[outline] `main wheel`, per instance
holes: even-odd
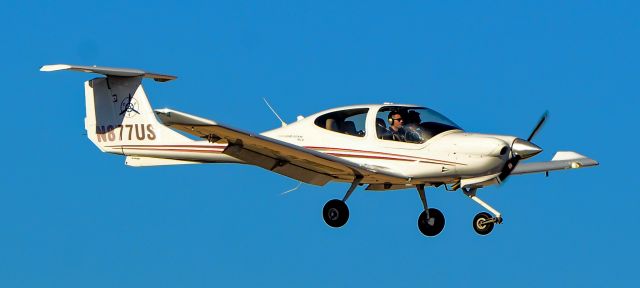
[[[473,227],[476,232],[481,235],[486,235],[488,234],[493,230],[494,226],[494,222],[484,223],[487,221],[491,219],[492,219],[491,215],[485,212],[481,212],[476,215],[473,220]]]
[[[429,208],[429,218],[428,220],[425,211],[421,213],[418,219],[418,228],[424,235],[429,236],[435,236],[439,234],[443,229],[445,225],[445,218],[443,214],[437,209],[433,208]]]
[[[323,217],[326,224],[332,227],[340,227],[347,223],[349,216],[349,211],[348,207],[345,202],[337,199],[329,200],[325,205],[323,209]]]

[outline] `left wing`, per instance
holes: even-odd
[[[519,163],[511,173],[512,175],[523,174],[547,172],[556,170],[573,169],[600,165],[597,161],[572,151],[558,151],[551,160],[553,161],[545,162]]]
[[[402,184],[411,182],[409,177],[388,171],[379,171],[378,169],[298,146],[275,139],[229,127],[210,120],[165,108],[154,111],[165,125],[208,140],[212,142],[226,141],[228,144],[223,153],[243,161],[306,183],[323,186],[330,181],[352,182],[358,179],[364,183],[385,183]]]

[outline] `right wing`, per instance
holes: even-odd
[[[597,161],[572,151],[559,151],[554,156],[550,162],[543,162],[521,163],[517,165],[511,174],[513,175],[546,172],[557,170],[574,169],[600,165]]]
[[[337,157],[275,139],[229,127],[210,120],[166,108],[155,110],[156,114],[165,125],[208,140],[212,142],[227,142],[228,144],[223,153],[243,161],[306,183],[323,186],[330,181],[336,181],[351,182],[358,178],[365,183],[387,183],[400,184],[409,183],[411,179],[409,177],[388,171],[380,171],[376,168],[356,163]]]

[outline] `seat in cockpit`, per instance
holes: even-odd
[[[344,121],[342,125],[342,132],[349,135],[353,135],[353,136],[357,135],[356,127],[353,121]]]
[[[378,139],[385,139],[390,140],[391,138],[391,134],[386,126],[386,122],[381,118],[376,118],[376,134]]]
[[[325,122],[325,129],[338,132],[338,125],[336,121],[332,118],[327,118]]]

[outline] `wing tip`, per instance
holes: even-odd
[[[45,72],[50,72],[69,69],[71,68],[71,65],[63,64],[52,64],[50,65],[43,65],[40,69],[40,71]]]
[[[589,158],[585,156],[573,151],[557,151],[551,160],[552,161],[553,161],[574,160],[587,158]]]

